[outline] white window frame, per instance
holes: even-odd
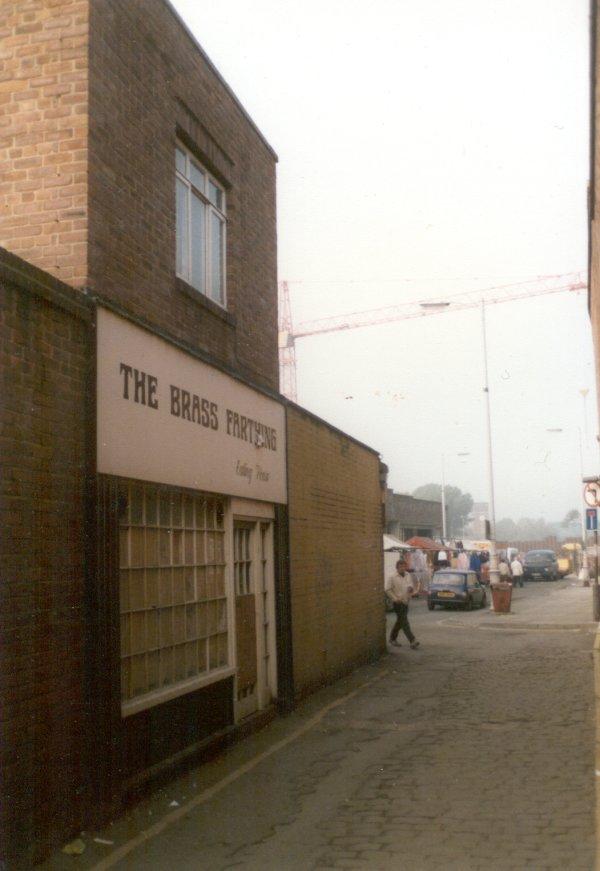
[[[178,180],[188,188],[186,217],[187,225],[187,268],[178,268],[176,251],[176,274],[199,293],[223,308],[227,308],[226,267],[226,244],[227,228],[226,205],[226,190],[181,141],[177,140],[175,157],[176,165],[176,185]],[[194,241],[192,237],[192,196],[198,197],[204,205],[205,211],[204,237],[200,243],[203,247],[204,265],[203,287],[198,287],[194,282],[192,274],[192,260],[194,248]],[[212,219],[214,215],[222,224],[223,232],[220,254],[221,284],[221,299],[215,299],[211,294],[213,275],[213,266],[211,258],[212,242]],[[195,166],[204,177],[204,189],[199,188],[192,180],[191,166]],[[209,194],[209,184],[213,184],[220,194],[221,206],[211,200]],[[181,172],[177,165],[177,150],[185,155],[185,172]],[[179,241],[176,214],[176,249],[178,249]]]

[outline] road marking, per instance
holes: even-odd
[[[204,790],[185,804],[174,810],[111,853],[93,867],[90,871],[103,871],[112,867],[139,846],[161,833],[171,825],[187,815],[191,810],[205,802],[260,764],[264,760],[288,745],[316,726],[329,712],[342,705],[364,690],[385,677],[390,671],[386,668],[382,673],[361,684],[349,693],[324,707],[304,724],[260,754],[235,770],[214,785]]]
[[[500,623],[482,622],[474,622],[454,617],[446,617],[438,620],[436,625],[447,628],[463,629],[467,628],[471,629],[507,632],[562,632],[579,633],[583,632],[596,633],[598,627],[596,623],[590,622],[583,623],[561,624],[522,622],[504,622]],[[512,615],[501,615],[509,617]]]

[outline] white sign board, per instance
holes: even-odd
[[[270,502],[283,503],[287,502],[285,464],[285,409],[281,404],[105,309],[99,309],[97,343],[97,452],[99,473],[113,475]]]

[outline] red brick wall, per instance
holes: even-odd
[[[84,285],[86,276],[87,200],[87,0],[0,0],[0,181],[0,245],[55,276],[74,285]]]
[[[205,350],[221,362],[244,371],[265,386],[278,387],[276,289],[275,157],[163,0],[100,0],[91,3],[90,30],[90,223],[89,282],[93,289],[184,341]],[[210,169],[228,186],[227,273],[228,310],[235,318],[235,325],[212,312],[195,293],[193,299],[178,287],[175,277],[175,195],[174,150],[178,125]]]
[[[81,321],[23,287],[17,288],[0,277],[0,422],[0,525],[1,551],[0,619],[2,626],[2,655],[0,659],[0,686],[2,806],[0,824],[5,848],[30,860],[44,853],[45,845],[62,842],[82,825],[79,816],[85,780],[84,765],[84,553],[83,549],[85,439],[84,412],[87,357],[85,326]]]
[[[383,598],[383,535],[378,456],[297,407],[289,405],[287,414],[291,607],[295,693],[300,696],[379,656],[385,649],[385,616]]]

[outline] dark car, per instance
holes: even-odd
[[[428,592],[428,609],[432,611],[437,606],[459,605],[468,611],[476,607],[483,608],[487,603],[487,596],[485,588],[479,581],[475,572],[450,569],[445,569],[434,573]]]
[[[523,574],[524,580],[532,580],[555,581],[560,577],[560,573],[556,554],[550,550],[531,550],[525,554],[523,561]]]

